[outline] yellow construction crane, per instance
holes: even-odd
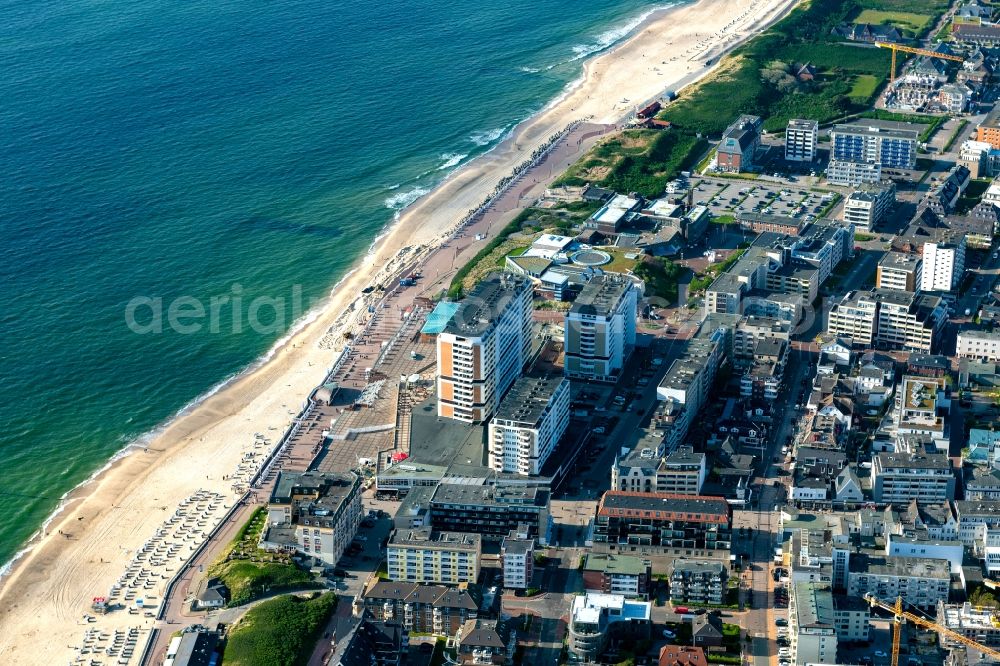
[[[905,619],[917,625],[936,632],[941,635],[971,647],[995,659],[1000,659],[1000,652],[979,643],[940,624],[903,610],[903,603],[901,598],[897,598],[893,605],[882,601],[870,594],[866,594],[865,598],[872,607],[879,607],[894,614],[893,638],[891,660],[891,666],[898,666],[901,626]]]
[[[891,42],[875,42],[877,47],[891,49],[892,54],[891,73],[890,82],[894,81],[896,77],[896,69],[897,51],[902,51],[908,53],[958,62],[964,62],[964,58],[955,55],[945,54],[930,50],[907,46]]]

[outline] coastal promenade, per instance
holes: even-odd
[[[436,275],[437,279],[408,288],[396,287],[374,306],[378,312],[398,313],[412,311],[417,298],[426,298],[447,287],[456,270],[470,260],[489,239],[519,213],[534,202],[552,180],[566,169],[602,136],[616,129],[614,125],[581,124],[555,144],[535,165],[523,171],[497,200],[457,234],[452,242],[433,251],[416,269],[425,276]],[[318,451],[323,439],[324,423],[313,418],[309,409],[293,425],[297,434],[305,427],[312,436],[288,433],[288,449],[271,469],[260,486],[252,489],[197,555],[183,567],[169,596],[163,599],[161,615],[150,638],[154,641],[147,651],[149,657],[144,663],[161,664],[173,632],[180,627],[204,621],[208,613],[190,611],[190,599],[209,565],[217,559],[257,507],[266,502],[279,471],[303,471],[310,468],[324,468],[322,458],[328,455],[336,459],[340,465],[352,466],[358,457],[337,448],[337,442],[327,451]],[[362,348],[374,355],[382,340],[386,340],[409,320],[395,317],[395,328],[382,327],[376,340],[369,340]],[[380,323],[374,316],[360,334],[363,339],[372,332],[370,324]],[[477,242],[472,239],[481,234],[486,236]],[[359,385],[365,382],[359,377]]]

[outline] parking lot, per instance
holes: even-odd
[[[776,214],[805,219],[815,219],[830,203],[835,195],[780,183],[739,181],[706,178],[694,183],[696,204],[703,201],[708,205],[714,218],[734,217],[741,211],[757,211],[769,214]]]

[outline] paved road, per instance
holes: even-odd
[[[548,550],[550,561],[544,571],[541,588],[548,591],[533,598],[519,598],[506,593],[502,600],[502,612],[513,617],[533,616],[526,633],[519,627],[519,639],[526,643],[523,663],[530,664],[558,666],[564,638],[567,634],[571,600],[578,593],[583,591],[582,577],[576,567],[585,549],[580,548],[561,548]]]

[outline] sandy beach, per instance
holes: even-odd
[[[393,272],[442,242],[469,211],[483,202],[501,180],[549,138],[577,119],[610,124],[633,112],[643,102],[687,84],[711,70],[703,65],[787,13],[796,0],[701,0],[693,4],[652,14],[627,41],[585,63],[583,78],[560,99],[521,125],[496,149],[469,163],[409,209],[327,300],[312,320],[273,352],[272,357],[173,421],[141,448],[120,459],[92,481],[76,490],[32,547],[0,582],[0,663],[37,664],[71,663],[88,628],[151,627],[153,620],[120,611],[89,625],[83,618],[94,596],[103,596],[121,577],[141,549],[191,496],[218,498],[211,508],[205,505],[204,531],[241,497],[231,486],[249,450],[264,437],[273,445],[288,427],[312,389],[320,383],[336,359],[346,331],[358,327],[365,308],[356,302],[364,286],[383,282]]]

